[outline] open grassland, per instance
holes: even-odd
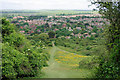
[[[82,60],[87,61],[92,59],[92,57],[88,56],[79,55],[77,54],[68,52],[61,49],[55,46],[54,47],[50,49],[46,49],[49,51],[50,56],[50,60],[48,62],[49,66],[48,67],[44,67],[42,70],[42,75],[40,71],[40,74],[35,78],[88,78],[92,76],[93,75],[93,71],[89,69],[85,68],[79,68],[79,62]]]
[[[74,10],[29,10],[31,11],[28,10],[24,11],[23,9],[22,11],[20,11],[17,13],[11,11],[10,13],[10,11],[6,13],[3,13],[3,15],[26,15],[24,16],[33,15],[38,15],[51,16],[55,16],[57,14],[84,14],[89,13],[98,14],[98,12],[96,11],[88,11]]]

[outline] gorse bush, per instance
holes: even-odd
[[[49,58],[47,53],[42,53],[41,48],[38,48],[38,46],[33,47],[34,45],[35,44],[31,44],[31,41],[26,39],[25,36],[17,32],[16,33],[15,26],[9,23],[9,21],[7,21],[4,19],[2,19],[2,25],[3,23],[2,27],[3,31],[2,32],[3,36],[2,37],[3,40],[2,47],[3,45],[2,50],[2,78],[5,79],[20,78],[27,77],[31,77],[37,75],[37,73],[41,70],[43,66],[47,66],[47,63],[46,62]]]

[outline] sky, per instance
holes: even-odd
[[[91,10],[96,7],[94,6],[87,7],[89,6],[87,5],[91,5],[91,2],[88,0],[0,0],[0,9],[9,9],[20,10],[25,9],[29,10],[33,10],[48,9],[71,9],[86,10]]]

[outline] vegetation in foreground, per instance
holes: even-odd
[[[72,61],[65,61],[69,59],[67,58],[70,57],[71,53],[69,52],[67,52],[61,49],[56,46],[52,47],[49,51],[49,52],[51,55],[51,56],[48,62],[49,66],[48,67],[44,67],[42,70],[42,74],[40,74],[36,77],[33,78],[41,78],[39,77],[44,78],[88,78],[92,76],[94,71],[95,70],[91,70],[87,68],[83,67],[84,68],[79,68],[79,63],[77,63],[81,60],[82,60],[84,59],[80,57],[78,58],[80,59],[74,59],[74,61],[70,60]],[[64,60],[60,58],[62,57],[61,56],[65,57]],[[84,60],[86,63],[87,61]],[[75,58],[74,56],[73,58]],[[82,64],[81,66],[83,66]]]
[[[31,77],[36,75],[42,68],[42,67],[47,66],[47,63],[46,62],[49,58],[47,53],[42,53],[42,48],[37,46],[38,45],[35,45],[31,44],[31,41],[25,38],[25,36],[23,34],[19,33],[15,30],[15,26],[9,23],[10,22],[5,19],[2,19],[2,41],[3,39],[2,46],[2,79],[11,79],[27,77]],[[38,43],[39,45],[42,43]]]
[[[107,54],[106,56],[102,56],[101,54],[100,59],[100,60],[98,68],[96,75],[97,78],[109,78],[120,79],[120,23],[119,25],[120,19],[120,1],[115,1],[117,2],[101,2],[103,3],[99,2],[98,2],[94,4],[98,4],[99,12],[101,14],[107,18],[110,22],[110,25],[106,25],[105,34],[106,43],[105,43],[106,45],[106,47],[107,51],[106,49],[105,54]]]

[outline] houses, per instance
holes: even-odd
[[[68,30],[71,31],[73,31],[73,28],[72,30],[70,26]]]
[[[54,29],[54,31],[60,30],[58,29]]]
[[[60,31],[63,35],[65,31],[67,33],[65,37],[67,39],[68,39],[73,36],[74,37],[82,38],[80,37],[82,36],[83,38],[90,37],[92,35],[94,35],[98,32],[94,33],[91,33],[95,27],[100,28],[103,30],[103,27],[101,27],[105,24],[103,22],[107,23],[109,22],[102,18],[93,18],[91,17],[99,16],[101,15],[93,14],[79,14],[81,15],[76,15],[60,16],[51,16],[45,17],[47,18],[42,17],[38,19],[33,19],[29,20],[31,19],[28,20],[26,16],[26,18],[22,16],[17,16],[12,18],[15,20],[19,19],[17,18],[23,18],[19,20],[16,22],[16,26],[17,24],[20,28],[20,32],[26,34],[28,34],[40,32],[46,32],[46,33],[51,30],[55,31],[55,32],[60,30]],[[76,34],[73,33],[74,28],[76,30]],[[85,17],[83,19],[83,16],[87,16]],[[24,32],[24,30],[26,31],[28,32]],[[90,17],[92,18],[89,18]],[[79,24],[80,23],[82,24]],[[26,29],[28,30],[25,30]],[[99,30],[98,31],[99,33]],[[92,34],[89,34],[90,33]]]
[[[91,35],[87,35],[84,37],[91,37]]]
[[[81,30],[81,27],[76,27],[76,29]]]
[[[17,19],[17,17],[13,17],[13,19]]]
[[[66,27],[66,24],[63,24],[62,27]]]
[[[91,33],[91,35],[95,35],[97,33]]]
[[[25,18],[22,16],[17,16],[17,18]]]
[[[25,33],[25,31],[20,31],[20,33]]]
[[[39,28],[37,31],[40,32]]]
[[[93,28],[91,26],[87,26],[87,29],[92,30]]]
[[[89,35],[89,33],[84,33],[84,35],[85,37]]]
[[[13,17],[13,19],[21,18],[25,18],[22,16],[16,16],[18,17]]]
[[[23,29],[22,25],[20,28]]]
[[[74,36],[74,33],[71,33],[72,36]]]
[[[83,35],[79,33],[77,34],[74,35],[74,36],[79,38],[83,37]]]
[[[68,39],[72,38],[69,36],[64,37],[67,39]]]

